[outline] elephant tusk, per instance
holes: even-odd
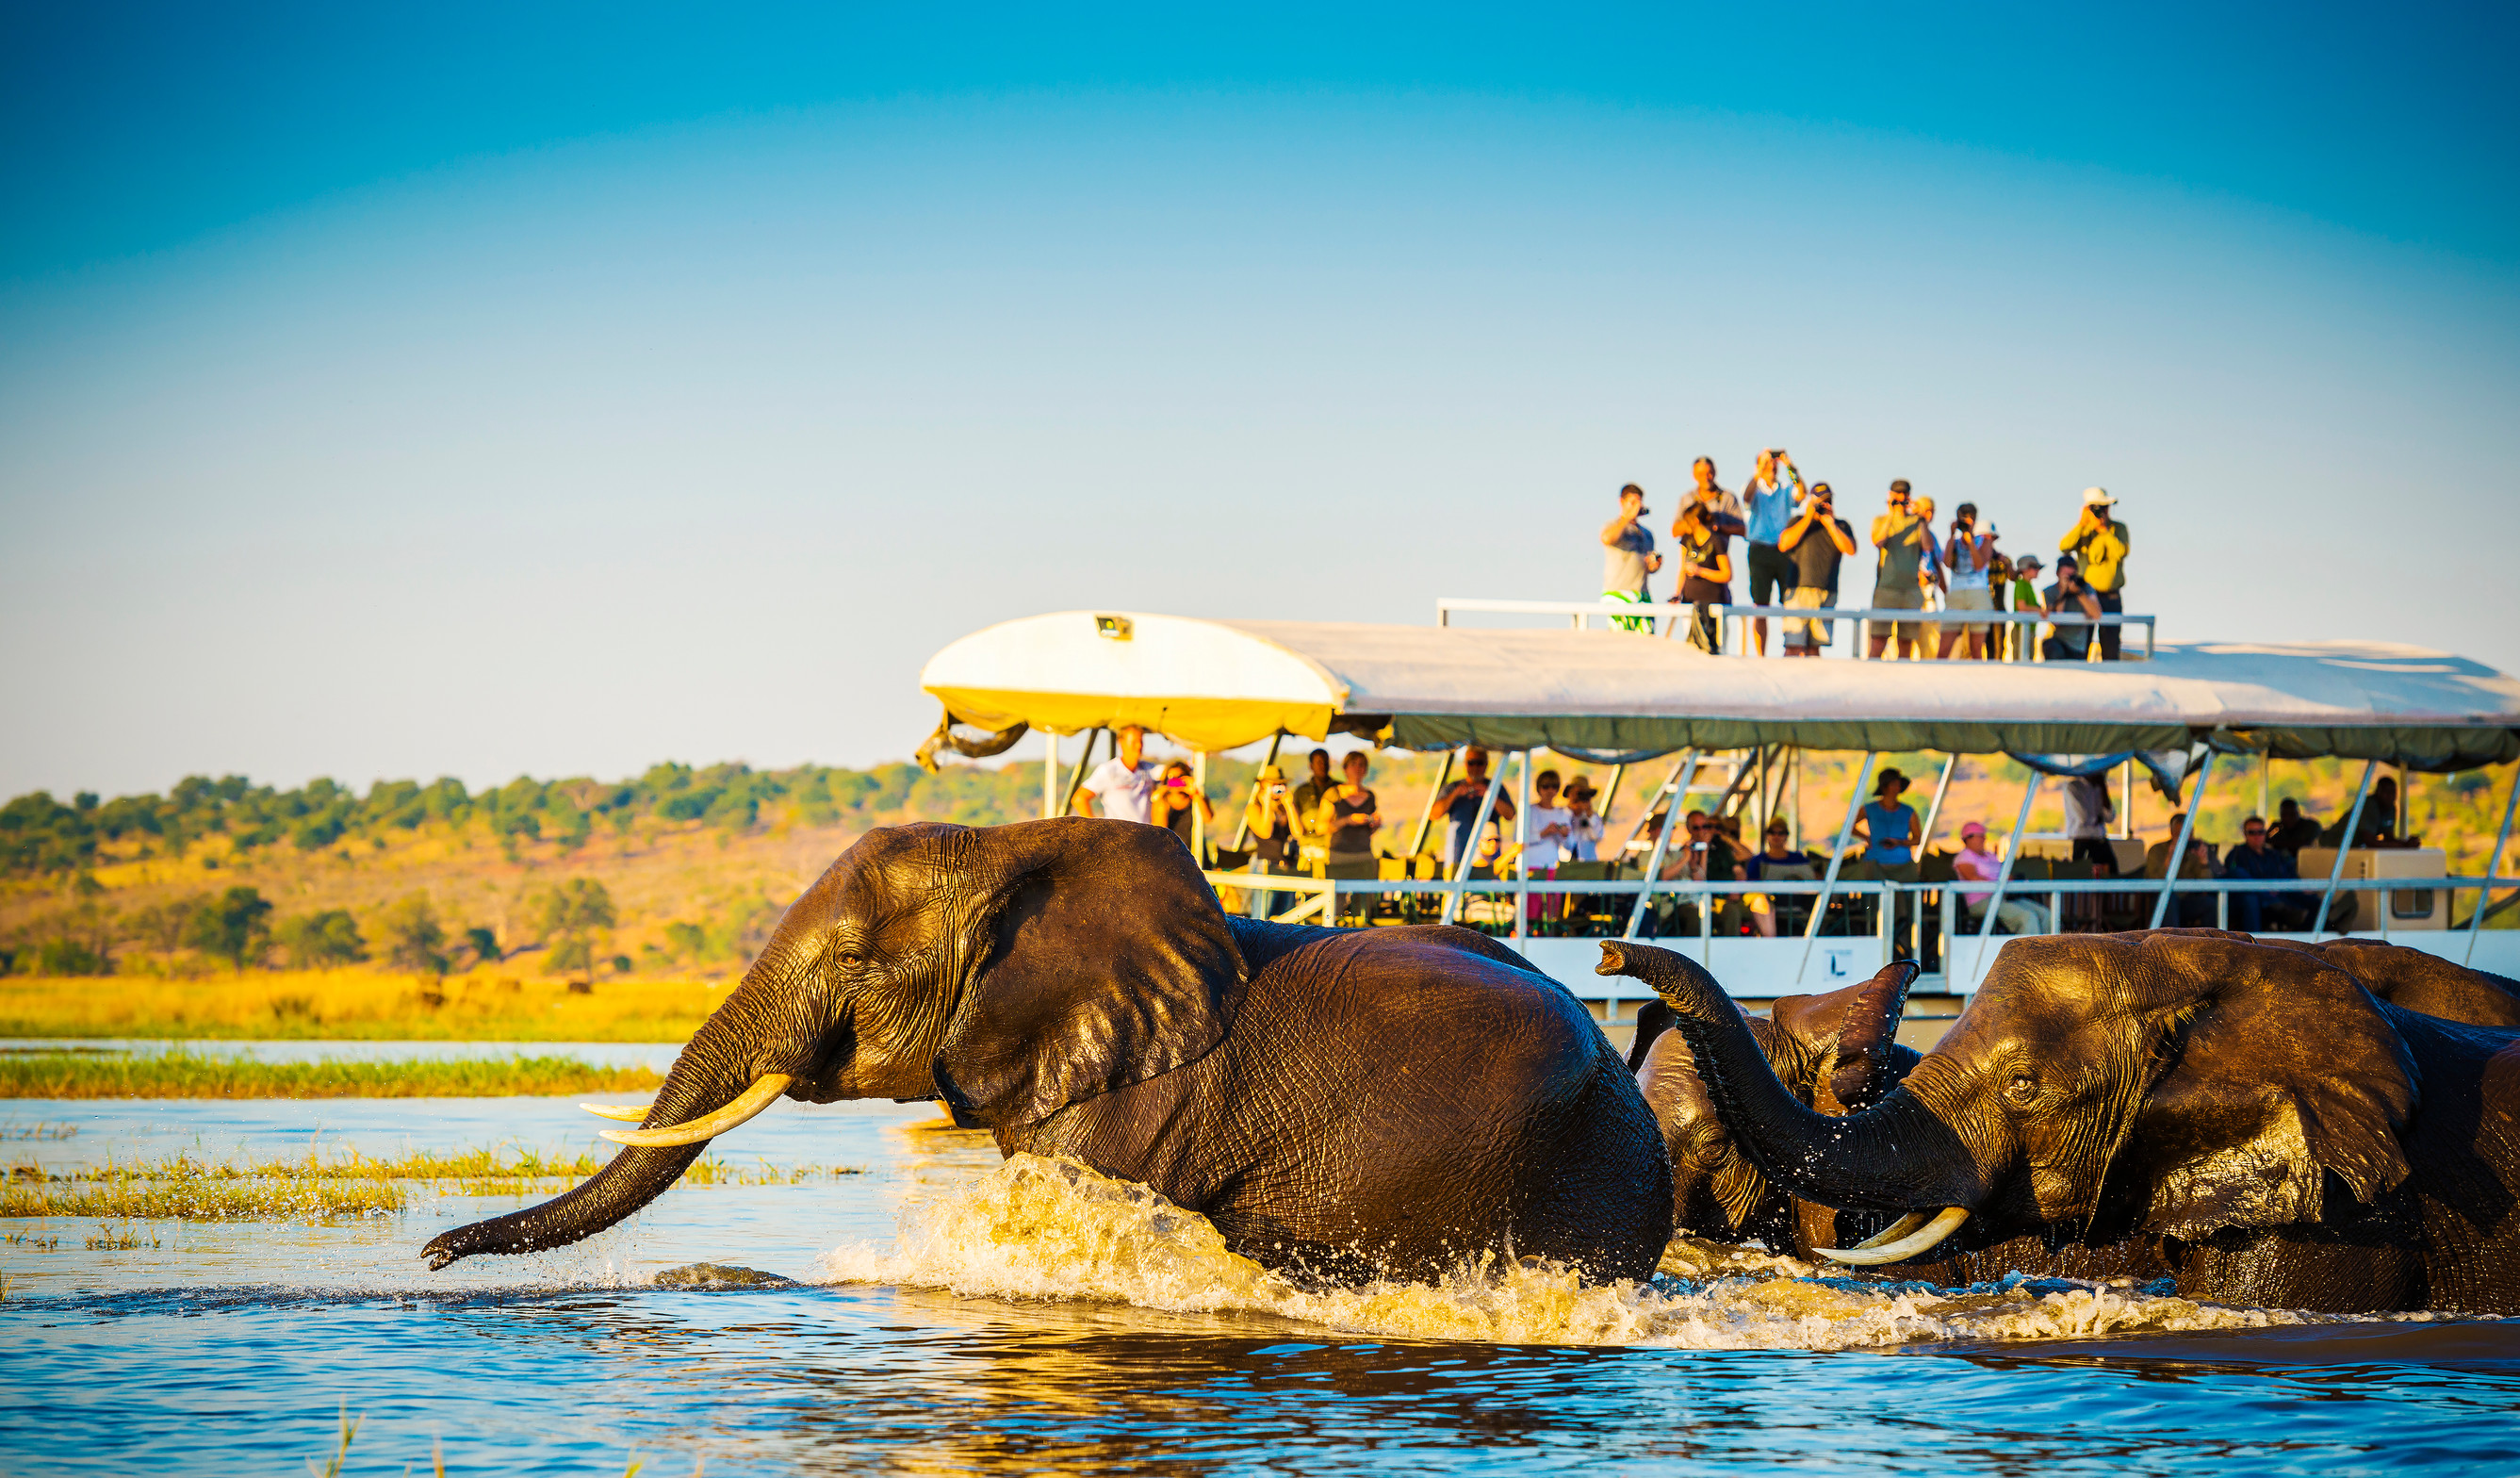
[[[1965,1207],[1950,1207],[1943,1210],[1921,1229],[1897,1241],[1875,1246],[1869,1242],[1861,1247],[1849,1249],[1814,1249],[1818,1256],[1853,1266],[1873,1266],[1899,1262],[1918,1255],[1938,1245],[1960,1227],[1970,1214]]]
[[[742,1095],[716,1111],[701,1118],[669,1127],[622,1131],[603,1130],[600,1137],[624,1144],[645,1147],[667,1147],[701,1142],[738,1127],[761,1113],[782,1095],[792,1080],[789,1074],[771,1073],[762,1075]]]
[[[600,1117],[631,1123],[642,1122],[650,1110],[651,1105],[630,1105],[587,1103],[581,1102],[581,1108]]]
[[[1926,1215],[1921,1212],[1911,1212],[1905,1214],[1881,1232],[1856,1244],[1856,1250],[1868,1249],[1880,1246],[1907,1235],[1926,1221]]]

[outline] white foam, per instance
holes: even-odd
[[[967,1296],[1116,1302],[1174,1312],[1268,1314],[1347,1331],[1397,1337],[1510,1343],[1830,1350],[1940,1340],[2025,1340],[2128,1332],[2236,1328],[2325,1321],[2318,1315],[2208,1305],[2118,1284],[2066,1283],[2054,1278],[1967,1291],[1870,1287],[1767,1253],[1687,1239],[1672,1243],[1655,1282],[1592,1284],[1559,1266],[1488,1255],[1433,1282],[1383,1281],[1347,1289],[1309,1291],[1229,1250],[1213,1225],[1139,1185],[1112,1180],[1073,1161],[1019,1154],[974,1180],[906,1209],[892,1249],[861,1243],[838,1247],[825,1259],[831,1281],[946,1288]]]

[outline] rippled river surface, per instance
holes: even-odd
[[[6,1221],[0,1327],[10,1400],[0,1406],[0,1472],[296,1473],[331,1459],[342,1411],[361,1422],[342,1472],[521,1473],[680,1473],[1553,1471],[1697,1472],[1756,1466],[1847,1473],[2509,1472],[2520,1470],[2520,1326],[2508,1321],[2319,1322],[2073,1285],[1891,1291],[1679,1246],[1652,1286],[1599,1289],[1519,1268],[1424,1285],[1326,1293],[1291,1287],[1222,1251],[1203,1222],[1054,1161],[1003,1165],[985,1137],[932,1128],[927,1106],[783,1104],[716,1147],[730,1165],[851,1167],[864,1173],[777,1186],[681,1186],[634,1222],[565,1252],[424,1271],[417,1251],[439,1229],[523,1204],[520,1198],[425,1194],[406,1215],[326,1225],[139,1223],[115,1230],[132,1249],[89,1248],[95,1223]],[[11,1162],[61,1171],[105,1160],[476,1147],[589,1148],[596,1126],[566,1099],[0,1103]],[[657,1273],[701,1262],[775,1273],[792,1286],[659,1286]]]

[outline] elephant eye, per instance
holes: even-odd
[[[2009,1080],[2005,1090],[2007,1097],[2017,1102],[2029,1100],[2037,1095],[2038,1087],[2036,1080],[2027,1075],[2016,1074]]]
[[[851,970],[859,968],[865,963],[863,957],[853,953],[843,953],[834,957],[834,963],[840,969]]]

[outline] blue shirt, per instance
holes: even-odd
[[[1795,506],[1800,500],[1803,492],[1797,471],[1787,468],[1782,470],[1782,482],[1771,486],[1754,478],[1745,488],[1742,495],[1746,504],[1745,536],[1750,542],[1777,545],[1783,531],[1793,522]]]
[[[1877,800],[1866,805],[1863,810],[1868,826],[1868,835],[1866,860],[1884,866],[1904,866],[1912,861],[1912,848],[1907,845],[1886,845],[1879,839],[1886,834],[1903,834],[1912,836],[1918,829],[1916,812],[1903,802],[1885,805]]]
[[[2298,879],[2296,858],[2271,846],[2263,853],[2254,853],[2244,844],[2229,848],[2223,857],[2226,871],[2229,875],[2258,880]]]

